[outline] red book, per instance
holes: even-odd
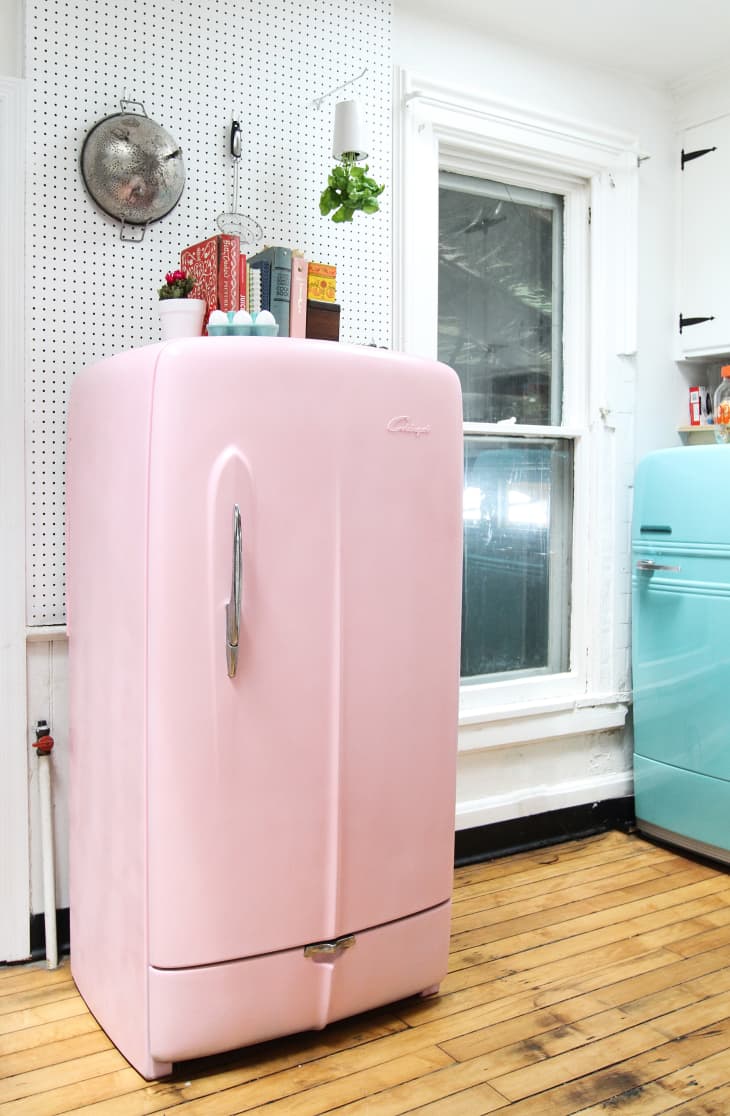
[[[180,258],[181,268],[196,277],[196,282],[191,292],[191,297],[204,299],[207,305],[203,327],[204,332],[210,312],[218,307],[218,237],[211,237],[199,243],[182,250]]]
[[[222,235],[209,238],[185,249],[181,253],[181,268],[196,277],[196,283],[190,296],[205,299],[207,306],[203,327],[204,331],[210,312],[215,309],[234,310],[239,309],[239,237],[227,235]]]
[[[248,310],[247,301],[247,259],[245,254],[241,253],[239,259],[239,309],[243,309]]]
[[[307,298],[308,261],[300,256],[292,256],[289,332],[289,336],[302,338],[306,336]]]
[[[218,308],[223,311],[239,310],[239,274],[240,242],[237,236],[225,234],[218,237]]]

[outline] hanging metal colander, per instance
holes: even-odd
[[[120,104],[122,112],[105,117],[94,125],[85,138],[81,153],[81,171],[86,190],[104,213],[121,221],[120,239],[138,241],[143,239],[147,225],[164,217],[177,205],[185,186],[185,171],[181,148],[168,132],[148,116],[141,102],[122,100]],[[127,226],[142,227],[141,235],[128,235]],[[138,106],[142,112],[127,112],[127,106]]]

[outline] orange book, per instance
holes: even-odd
[[[308,267],[307,290],[307,297],[314,300],[336,302],[336,266],[312,262]]]

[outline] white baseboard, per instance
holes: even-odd
[[[456,829],[461,830],[549,812],[569,807],[628,796],[633,793],[633,775],[631,769],[572,781],[565,781],[554,786],[538,785],[528,788],[521,788],[507,794],[496,795],[468,801],[457,801],[456,814]]]

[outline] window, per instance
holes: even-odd
[[[630,581],[627,572],[633,442],[633,366],[625,360],[636,351],[638,143],[634,136],[458,89],[398,69],[396,123],[394,344],[409,353],[442,358],[458,370],[465,398],[464,579],[465,593],[460,750],[475,756],[484,749],[622,727],[628,694]],[[463,792],[480,801],[481,784]]]
[[[438,357],[458,372],[462,386],[465,420],[478,424],[510,423],[549,428],[561,425],[563,373],[563,196],[499,182],[442,171],[439,187]],[[464,517],[464,570],[462,616],[462,678],[484,681],[509,673],[514,678],[569,669],[569,632],[573,467],[572,442],[551,437],[539,438],[486,431],[477,435],[474,427],[465,442]]]

